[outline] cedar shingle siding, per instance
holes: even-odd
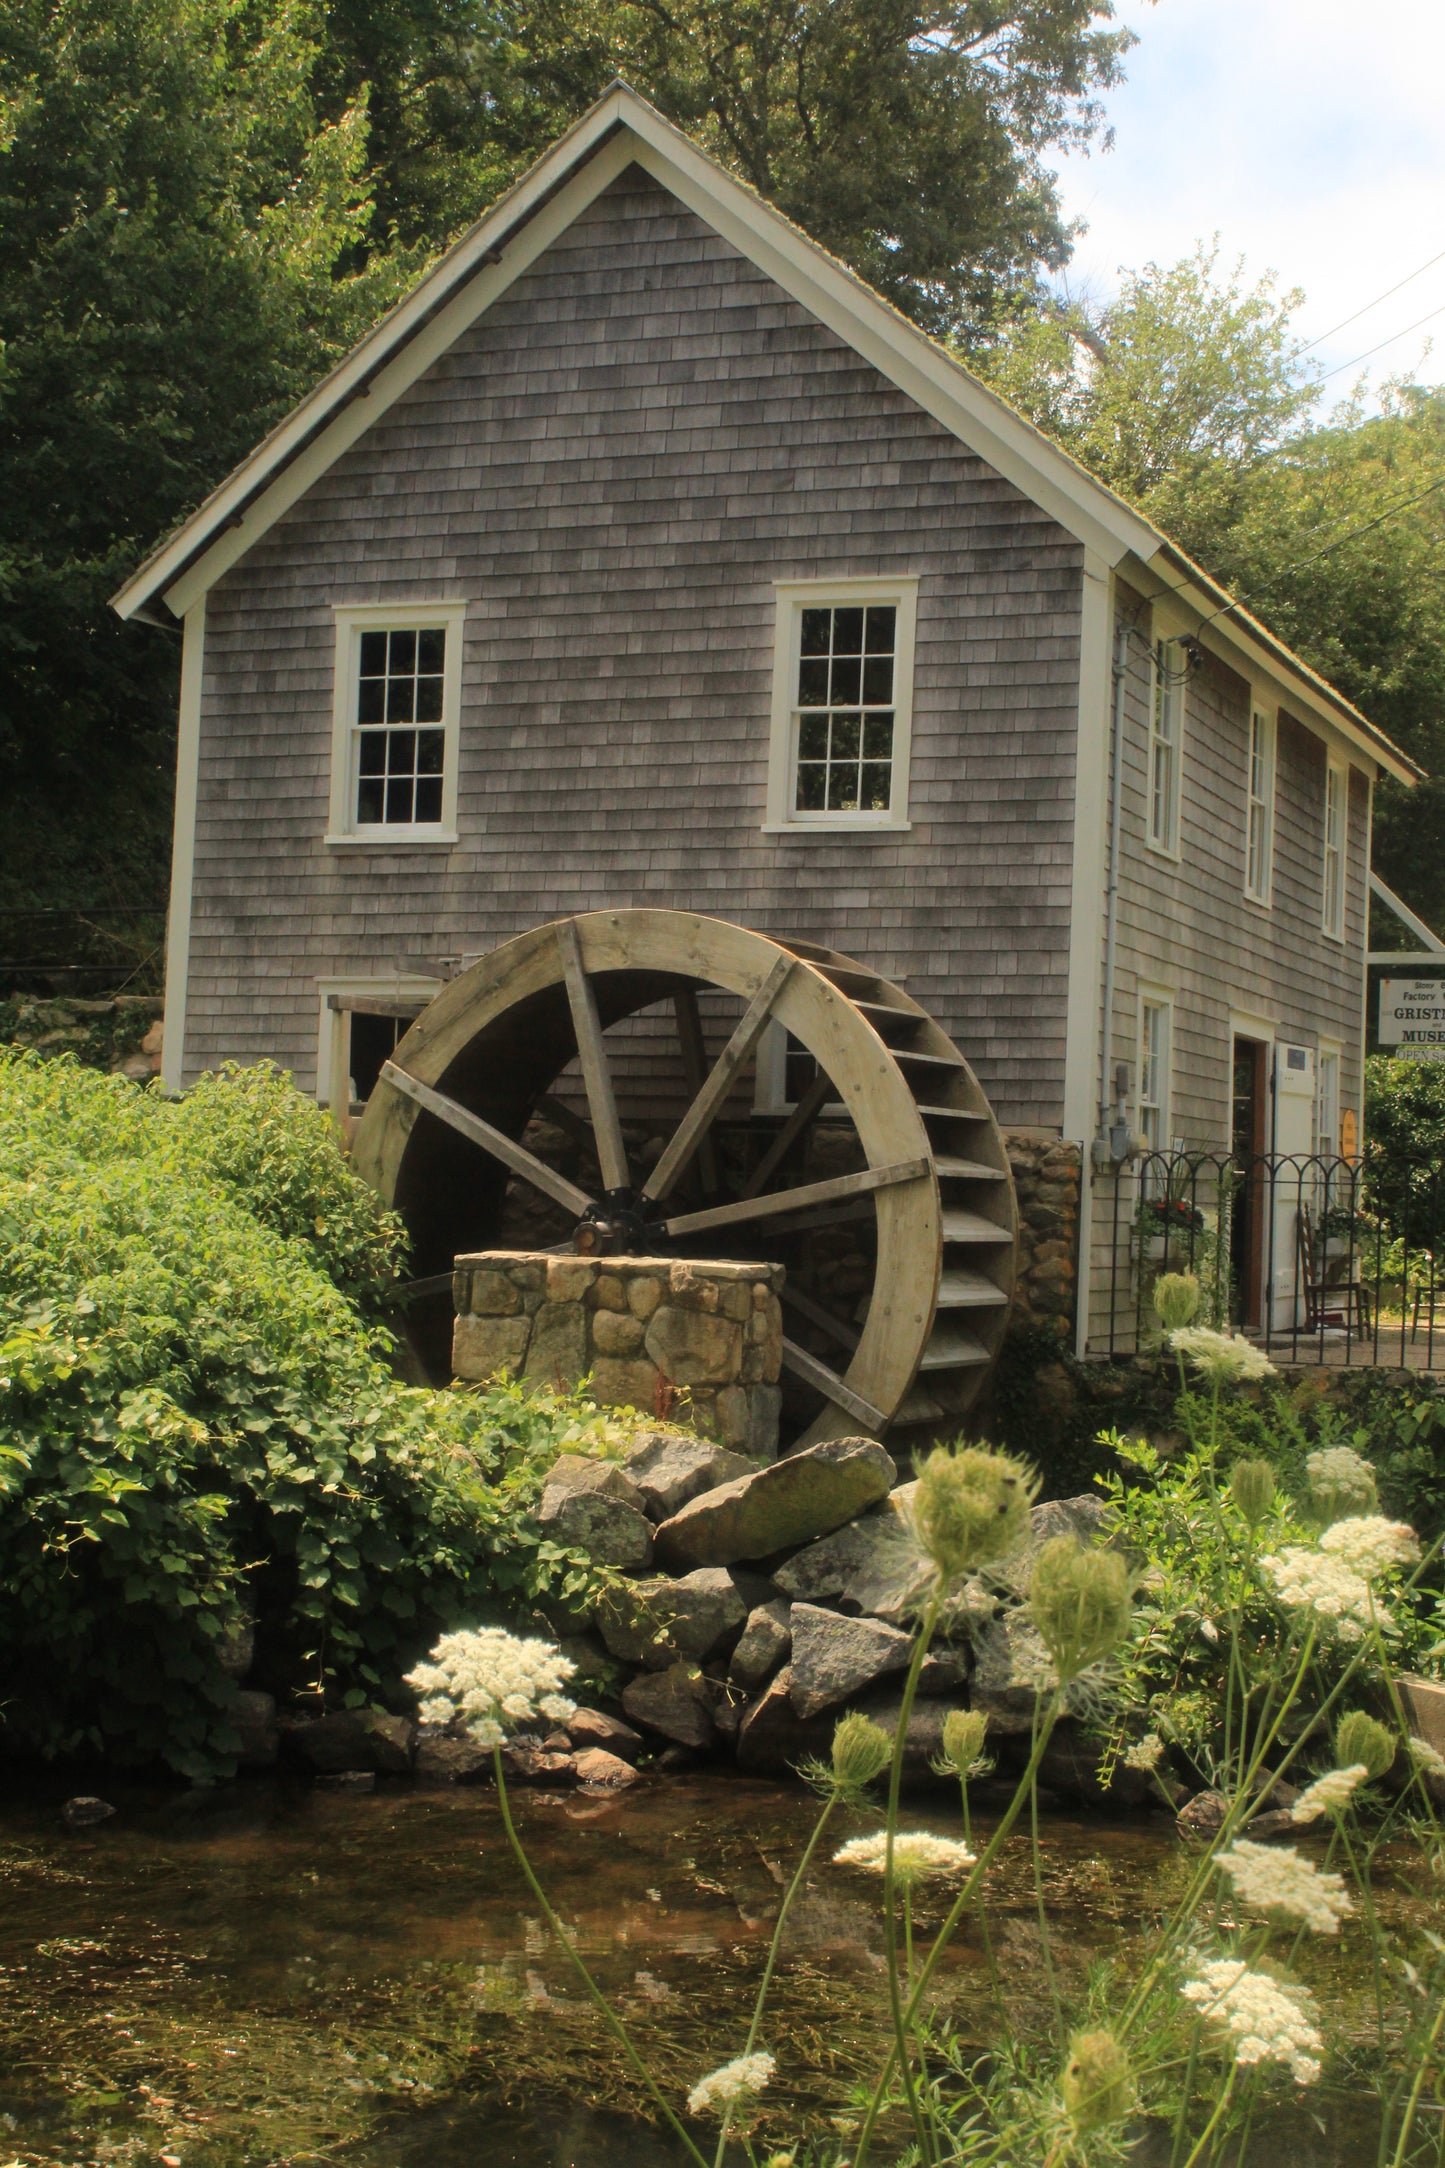
[[[308,1088],[315,1077],[318,977],[402,968],[426,972],[566,911],[635,904],[688,907],[852,949],[907,984],[970,1055],[1005,1121],[1061,1122],[1082,552],[1070,537],[639,169],[633,166],[212,590],[208,600],[186,1075],[225,1059],[277,1058]],[[776,579],[919,573],[910,834],[763,836]],[[453,850],[327,850],[335,603],[466,598],[458,844]]]

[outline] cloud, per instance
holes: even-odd
[[[1141,40],[1127,60],[1128,81],[1108,99],[1117,142],[1112,153],[1062,159],[1058,167],[1066,210],[1087,222],[1068,275],[1071,288],[1111,292],[1120,267],[1173,262],[1218,232],[1223,257],[1243,255],[1251,278],[1272,270],[1307,296],[1295,322],[1306,338],[1316,338],[1445,247],[1445,7],[1440,0],[1386,0],[1368,16],[1341,0],[1160,0],[1156,8],[1123,10]],[[1413,369],[1432,329],[1438,346],[1422,373],[1431,382],[1445,377],[1445,314],[1419,331],[1396,337],[1433,308],[1445,309],[1444,261],[1317,350],[1326,370],[1351,361],[1381,339],[1393,342],[1369,363],[1373,382],[1397,368]],[[1347,370],[1325,388],[1337,396],[1354,380]]]

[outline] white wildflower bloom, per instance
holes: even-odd
[[[1322,2037],[1308,2016],[1308,2001],[1303,1990],[1289,1989],[1267,1975],[1251,1971],[1238,1959],[1195,1960],[1198,1976],[1186,1982],[1180,1993],[1199,2008],[1205,2017],[1224,2027],[1237,2063],[1250,2065],[1272,2060],[1284,2065],[1301,2086],[1319,2078]]]
[[[1290,1809],[1291,1819],[1298,1824],[1308,1824],[1327,1814],[1333,1816],[1342,1813],[1360,1784],[1368,1778],[1369,1772],[1365,1765],[1356,1763],[1326,1772],[1303,1791]]]
[[[1314,1931],[1324,1934],[1337,1933],[1341,1919],[1355,1909],[1340,1875],[1317,1870],[1311,1862],[1293,1848],[1275,1848],[1240,1838],[1216,1859],[1215,1865],[1231,1879],[1241,1902],[1259,1911],[1283,1913],[1301,1920]]]
[[[1412,1735],[1406,1742],[1407,1750],[1417,1765],[1424,1773],[1445,1779],[1445,1755],[1424,1739]]]
[[[1307,1455],[1305,1463],[1307,1477],[1311,1490],[1319,1497],[1345,1504],[1355,1503],[1369,1508],[1375,1502],[1375,1473],[1373,1464],[1349,1447],[1335,1446],[1317,1450]]]
[[[1274,1374],[1274,1366],[1262,1351],[1240,1335],[1224,1332],[1205,1326],[1185,1326],[1168,1335],[1170,1347],[1204,1376],[1218,1384],[1260,1379]]]
[[[426,1696],[420,1711],[428,1723],[462,1723],[469,1737],[488,1751],[500,1745],[509,1732],[540,1717],[563,1723],[573,1714],[576,1705],[560,1691],[576,1668],[555,1646],[539,1639],[523,1639],[495,1627],[444,1635],[427,1660],[407,1675],[408,1683]]]
[[[1369,1582],[1341,1559],[1312,1548],[1292,1546],[1260,1560],[1261,1570],[1271,1583],[1280,1602],[1288,1608],[1307,1610],[1331,1625],[1343,1641],[1360,1641],[1367,1626],[1385,1616],[1373,1610]]]
[[[894,1874],[899,1881],[910,1885],[929,1876],[958,1875],[975,1866],[977,1858],[965,1844],[923,1832],[900,1832],[895,1835],[893,1849]],[[883,1831],[849,1840],[834,1854],[834,1863],[884,1875],[887,1864],[887,1835]]]
[[[1414,1530],[1406,1524],[1377,1515],[1342,1518],[1326,1530],[1318,1541],[1322,1553],[1337,1558],[1367,1581],[1375,1581],[1394,1569],[1419,1562],[1420,1546]]]
[[[1164,1743],[1157,1733],[1151,1732],[1146,1734],[1132,1745],[1123,1756],[1123,1765],[1134,1770],[1151,1771],[1157,1767],[1164,1753]]]
[[[775,2068],[775,2058],[769,2053],[755,2052],[734,2059],[708,2074],[693,2087],[687,2098],[687,2110],[693,2115],[728,2113],[755,2097],[771,2081]]]

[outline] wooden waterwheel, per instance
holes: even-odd
[[[681,911],[631,909],[590,913],[531,930],[473,964],[427,1006],[385,1063],[354,1138],[355,1166],[406,1219],[417,1273],[443,1288],[453,1256],[482,1248],[533,1247],[778,1261],[786,1265],[783,1432],[794,1444],[860,1431],[905,1442],[955,1428],[978,1395],[1000,1345],[1013,1283],[1017,1208],[1002,1138],[982,1089],[952,1040],[902,988],[843,954]],[[760,1042],[771,1027],[794,1096],[761,1113],[753,1086]]]

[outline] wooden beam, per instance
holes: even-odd
[[[705,1043],[696,991],[690,987],[680,990],[672,997],[681,1050],[684,1076],[688,1091],[694,1102],[704,1087],[707,1075]],[[719,1185],[714,1145],[710,1129],[703,1136],[698,1155],[703,1190],[706,1195],[716,1195]]]
[[[884,1413],[861,1396],[853,1392],[829,1366],[784,1336],[782,1355],[783,1366],[819,1392],[876,1435],[886,1426],[887,1418]]]
[[[786,1282],[781,1292],[781,1299],[785,1307],[793,1309],[851,1354],[856,1351],[860,1336],[858,1332],[845,1325],[820,1303]]]
[[[821,1068],[740,1193],[745,1198],[755,1196],[763,1189],[795,1141],[810,1125],[835,1089],[826,1073]]]
[[[575,919],[558,921],[556,932],[604,1188],[610,1192],[630,1189],[631,1180],[610,1071],[592,983],[585,970]]]
[[[327,997],[327,1009],[334,1013],[363,1014],[395,1019],[415,1019],[429,1006],[433,996],[386,996],[379,994],[332,994]]]
[[[669,1192],[693,1156],[770,1017],[773,1006],[797,960],[790,955],[781,954],[765,977],[735,1030],[644,1186],[641,1195],[655,1202]]]
[[[505,1166],[578,1217],[589,1209],[593,1199],[484,1119],[387,1061],[381,1067],[379,1079],[459,1132]]]
[[[666,1220],[665,1231],[672,1239],[725,1227],[741,1225],[851,1198],[888,1186],[925,1178],[931,1170],[931,1160],[916,1158],[836,1177],[758,1198],[742,1200]]]

